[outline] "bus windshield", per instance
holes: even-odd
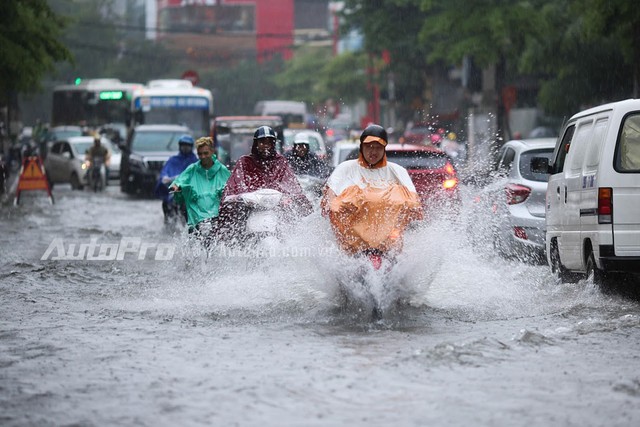
[[[145,124],[176,124],[188,127],[196,134],[200,133],[205,136],[209,134],[209,119],[208,110],[200,109],[183,109],[161,108],[155,108],[142,113],[142,122]]]
[[[153,86],[148,86],[133,95],[132,109],[134,121],[131,125],[142,124],[175,124],[189,127],[195,136],[208,136],[211,132],[210,128],[211,124],[210,120],[213,109],[213,99],[210,91],[200,88],[171,85],[169,81],[157,80]]]
[[[125,123],[128,116],[129,107],[133,90],[140,85],[132,83],[123,83],[114,79],[95,79],[86,81],[78,85],[67,85],[57,86],[54,90],[52,108],[52,126],[76,125],[81,126],[99,127],[107,123]]]

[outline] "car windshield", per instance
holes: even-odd
[[[523,152],[520,157],[519,168],[520,173],[523,178],[534,181],[545,182],[548,180],[548,174],[544,173],[536,172],[531,171],[531,160],[535,157],[542,157],[546,158],[550,160],[552,156],[553,152],[553,147],[548,149],[532,150],[531,151]]]
[[[134,137],[132,143],[132,150],[142,152],[165,151],[178,151],[178,139],[186,132],[180,131],[144,131],[142,132],[137,132]]]
[[[345,161],[353,150],[352,148],[344,149],[346,148],[342,148],[338,150],[339,154],[339,163],[341,163]],[[357,154],[356,157],[357,159]]]
[[[399,164],[401,166],[409,170],[436,169],[443,168],[447,162],[447,157],[442,154],[428,152],[414,151],[402,151],[398,152],[388,151],[387,156],[388,161]]]
[[[432,128],[426,127],[413,127],[407,132],[410,134],[417,134],[424,135],[429,134],[433,132]]]
[[[53,140],[62,140],[67,139],[71,137],[80,136],[82,135],[82,130],[78,129],[79,130],[56,130],[51,133],[51,137],[49,137]]]
[[[93,145],[93,141],[88,141],[84,142],[81,142],[73,143],[73,145],[75,149],[78,154],[85,154],[89,148]]]

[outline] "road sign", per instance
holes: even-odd
[[[16,197],[14,201],[15,206],[19,204],[20,195],[22,191],[41,190],[47,191],[51,204],[55,203],[54,201],[46,174],[45,169],[39,156],[32,156],[24,158],[20,173],[18,180],[18,184],[16,192]]]
[[[182,74],[181,78],[192,82],[193,86],[197,86],[199,82],[199,76],[197,72],[193,70],[187,70]]]

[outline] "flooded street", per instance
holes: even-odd
[[[615,293],[604,294],[585,279],[575,284],[558,284],[546,265],[528,265],[494,256],[489,249],[469,245],[464,229],[482,221],[465,211],[459,225],[438,222],[409,230],[403,255],[386,273],[374,272],[336,252],[327,222],[317,212],[293,225],[282,243],[257,256],[216,247],[210,256],[184,236],[166,233],[159,201],[128,198],[114,186],[99,195],[62,186],[54,188],[54,206],[40,193],[24,194],[20,206],[0,206],[0,424],[4,426],[47,425],[131,425],[154,426],[197,425],[320,425],[575,426],[640,426],[640,299]],[[340,284],[348,287],[358,271],[363,271],[385,309],[381,320],[371,320],[365,304],[345,304]],[[82,255],[79,247],[92,248]]]

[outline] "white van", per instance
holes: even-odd
[[[592,276],[596,284],[605,284],[609,272],[640,273],[640,100],[626,100],[589,109],[574,115],[566,124],[557,142],[548,170],[550,174],[546,196],[546,246],[549,265],[562,281],[571,281],[585,275]]]

